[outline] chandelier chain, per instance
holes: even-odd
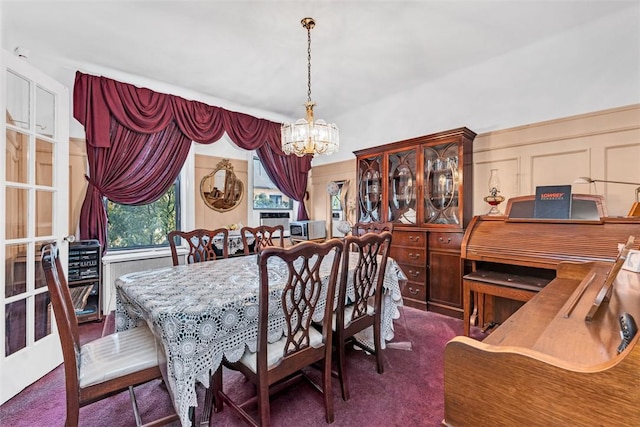
[[[307,50],[308,58],[308,102],[311,103],[311,27],[309,26],[307,27],[308,39],[308,48]]]
[[[305,105],[306,112],[306,116],[293,123],[283,123],[281,127],[281,137],[282,151],[287,155],[293,154],[300,157],[305,156],[312,156],[318,154],[330,154],[336,152],[339,146],[339,134],[337,126],[333,123],[329,124],[322,120],[315,121],[313,111],[314,104],[311,100],[311,30],[315,25],[313,18],[307,17],[301,20],[301,24],[307,31],[307,101]]]

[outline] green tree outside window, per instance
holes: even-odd
[[[134,206],[117,204],[111,201],[106,201],[108,220],[108,249],[126,249],[147,248],[161,246],[168,246],[167,234],[179,227],[179,201],[178,180],[158,201],[146,205]]]

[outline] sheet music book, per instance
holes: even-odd
[[[534,205],[534,218],[541,219],[571,219],[571,204],[572,200],[571,191],[571,185],[555,185],[553,186],[536,186],[536,195]]]

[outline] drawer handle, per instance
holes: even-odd
[[[420,236],[416,236],[410,235],[409,238],[410,241],[413,242],[418,242],[420,240]]]
[[[440,236],[439,240],[441,243],[446,243],[447,244],[451,243],[451,238],[447,238],[445,242],[445,239],[441,237]]]
[[[409,271],[409,275],[414,276],[412,277],[417,277],[421,274],[420,273],[419,271],[414,271],[410,269]]]
[[[415,289],[411,287],[408,288],[409,293],[413,295],[417,295],[419,292],[419,290],[417,289]]]
[[[420,257],[420,255],[418,254],[410,253],[409,252],[408,257],[414,259],[419,259]]]

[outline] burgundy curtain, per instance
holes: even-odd
[[[87,151],[89,170],[87,194],[81,210],[80,219],[80,229],[81,239],[97,238],[105,248],[107,225],[107,218],[102,198],[105,197],[119,204],[137,205],[150,203],[160,198],[174,183],[189,152],[191,140],[183,134],[174,122],[170,122],[166,128],[156,133],[144,134],[131,131],[112,118],[110,132],[111,147],[106,149],[87,145]]]
[[[241,148],[258,151],[258,155],[271,179],[285,195],[300,202],[298,219],[308,219],[304,202],[311,157],[285,156],[280,147],[280,124],[174,96],[159,93],[102,77],[92,76],[77,72],[74,87],[74,116],[85,128],[90,177],[89,184],[81,212],[79,236],[83,239],[98,239],[105,249],[107,220],[102,197],[123,204],[145,204],[157,200],[175,180],[186,158],[191,140],[206,144],[216,142],[226,132],[234,143]]]
[[[273,123],[272,130],[274,137],[268,139],[266,144],[257,149],[257,154],[263,165],[266,172],[269,177],[285,195],[295,200],[300,201],[297,214],[297,219],[302,220],[308,219],[308,214],[302,197],[306,194],[306,190],[308,177],[308,173],[311,168],[311,156],[298,157],[294,155],[287,155],[281,150],[280,139],[280,125]]]

